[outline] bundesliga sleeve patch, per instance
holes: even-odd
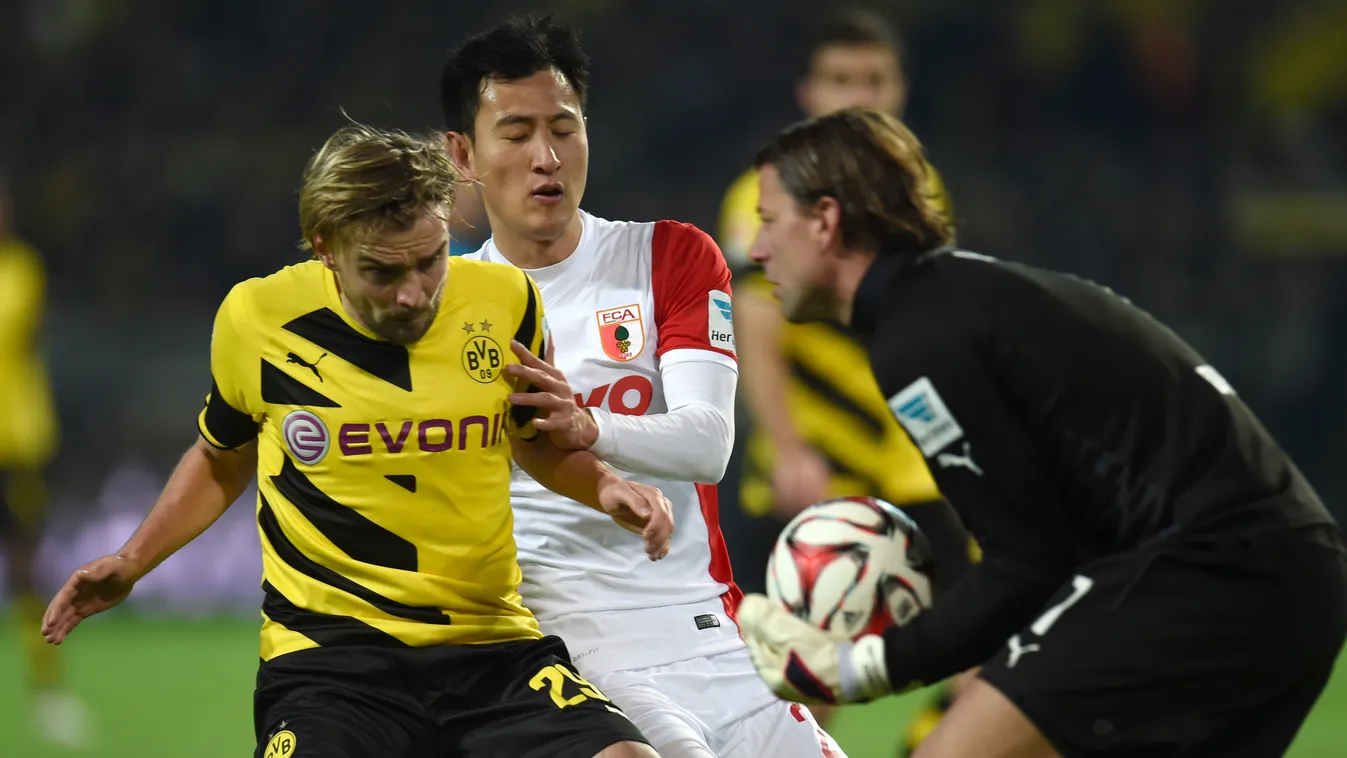
[[[735,341],[732,317],[732,307],[730,295],[722,291],[714,290],[709,292],[708,299],[708,339],[710,344],[715,347],[731,351],[735,351]]]
[[[897,420],[905,429],[926,458],[930,458],[963,437],[963,430],[948,408],[928,377],[922,377],[888,399],[888,405]]]

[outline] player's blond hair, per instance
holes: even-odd
[[[894,116],[873,109],[851,108],[797,123],[777,134],[759,153],[755,161],[756,166],[772,165],[778,172],[785,191],[803,208],[813,207],[823,197],[833,198],[840,207],[843,243],[848,247],[890,252],[924,252],[954,242],[954,226],[938,182],[915,135]]]
[[[301,249],[313,249],[317,237],[334,249],[356,242],[371,232],[410,229],[427,211],[448,220],[460,176],[444,148],[441,135],[415,136],[399,131],[381,129],[353,122],[334,133],[306,164],[299,194],[299,218],[303,238]]]

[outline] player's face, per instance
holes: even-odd
[[[832,278],[831,259],[826,253],[829,236],[825,221],[820,215],[800,206],[785,190],[775,167],[769,164],[759,170],[759,212],[762,223],[749,253],[749,258],[763,266],[766,279],[776,285],[776,294],[781,303],[783,315],[788,321],[799,322],[831,318],[835,316],[836,307],[828,285]]]
[[[446,279],[449,237],[443,213],[427,212],[410,229],[372,234],[358,244],[322,257],[338,278],[344,304],[362,325],[384,339],[397,344],[410,344],[421,338],[429,329],[438,311]]]
[[[476,137],[467,153],[468,173],[482,184],[484,202],[494,228],[501,224],[530,239],[547,240],[558,239],[577,218],[577,211],[586,185],[589,153],[585,124],[578,96],[564,76],[553,69],[512,81],[488,80],[483,89],[479,111],[475,123]]]
[[[836,45],[823,48],[814,55],[809,73],[800,85],[798,93],[801,109],[810,117],[825,115],[849,107],[863,107],[877,109],[896,116],[901,114],[907,97],[907,86],[898,62],[893,52],[883,45]]]

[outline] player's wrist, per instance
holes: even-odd
[[[583,449],[592,451],[596,446],[600,437],[600,428],[597,419],[591,408],[582,408],[583,414],[582,428],[580,435],[580,439]]]
[[[610,487],[616,485],[622,485],[626,482],[608,467],[600,462],[599,464],[599,471],[596,478],[596,491],[601,494]]]
[[[148,571],[148,563],[138,551],[133,548],[126,547],[112,554],[112,557],[123,563],[127,568],[133,580],[138,580],[144,576]]]
[[[844,702],[861,702],[875,699],[891,692],[892,688],[887,669],[884,640],[879,635],[868,634],[853,642],[840,643],[837,647],[839,682],[840,693]]]

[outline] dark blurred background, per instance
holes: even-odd
[[[679,218],[713,231],[720,196],[766,135],[797,117],[792,94],[803,37],[817,3],[690,0],[660,4],[598,0],[539,3],[396,2],[85,0],[8,0],[0,30],[0,158],[15,197],[17,232],[44,253],[51,283],[46,341],[64,429],[57,496],[88,499],[128,459],[165,471],[194,435],[192,419],[208,387],[207,348],[212,311],[232,283],[298,259],[294,191],[303,162],[344,117],[409,129],[438,128],[437,71],[448,47],[511,10],[541,7],[565,11],[581,26],[594,63],[589,119],[593,168],[585,207],[602,216],[638,219]],[[1343,281],[1347,225],[1347,2],[1238,0],[1015,1],[910,0],[871,4],[900,24],[914,93],[907,116],[952,190],[963,245],[998,256],[1062,267],[1105,283],[1157,314],[1204,351],[1258,411],[1330,501],[1347,499]]]

